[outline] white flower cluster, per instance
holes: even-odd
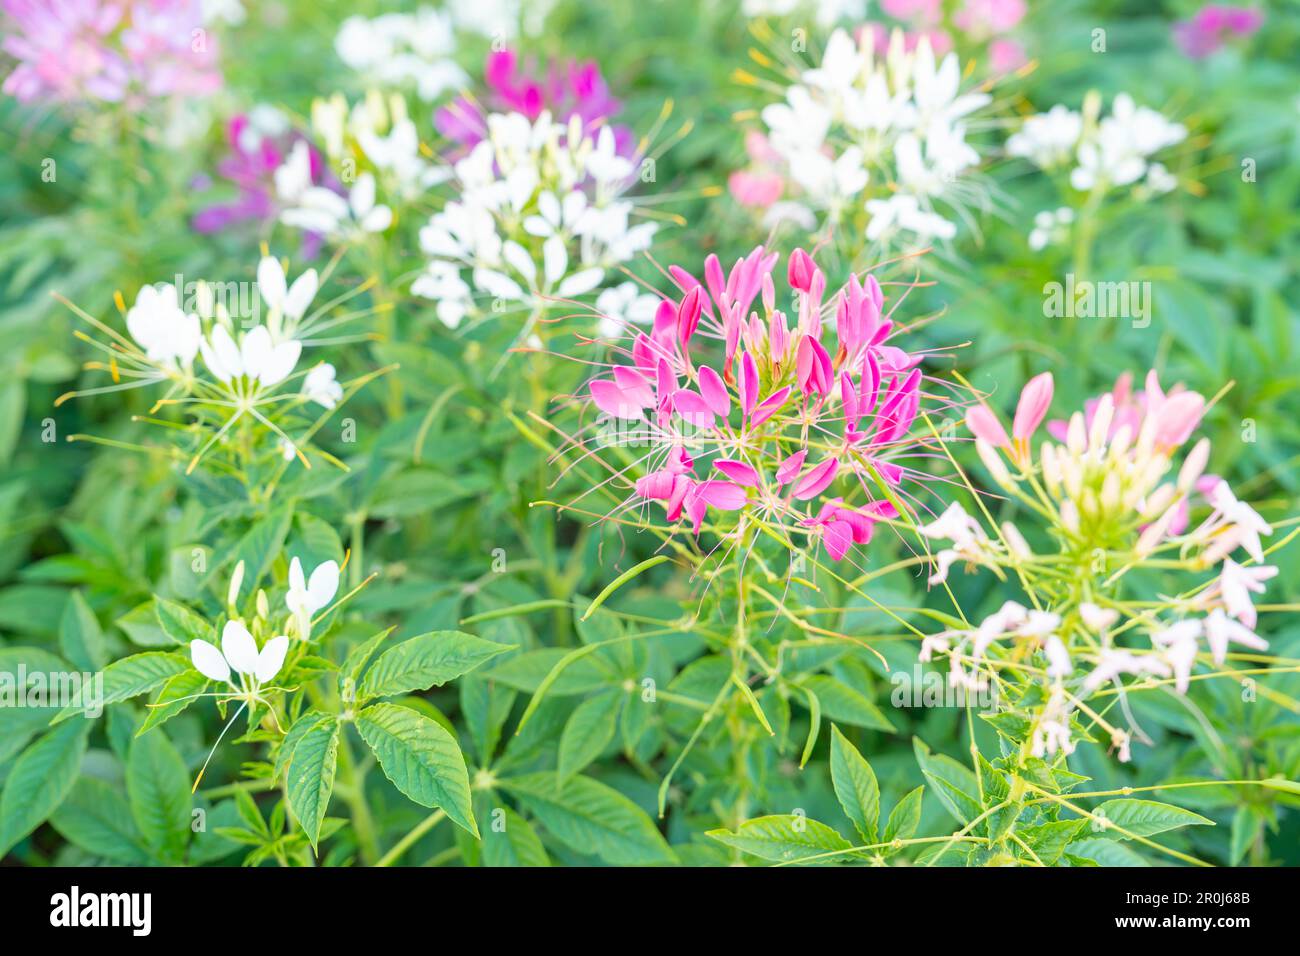
[[[453,329],[474,309],[473,292],[538,309],[547,297],[571,298],[584,295],[604,283],[606,270],[649,248],[657,226],[653,223],[631,224],[634,202],[623,195],[635,178],[635,162],[617,153],[613,132],[604,126],[594,140],[584,132],[580,118],[560,126],[545,112],[534,122],[519,114],[494,114],[487,117],[488,137],[453,166],[459,193],[420,232],[421,247],[432,259],[413,284],[412,293],[438,301],[437,316]]]
[[[1155,110],[1137,106],[1129,94],[1119,94],[1114,99],[1110,115],[1098,120],[1099,102],[1091,97],[1082,114],[1061,105],[1054,106],[1049,112],[1028,117],[1020,130],[1007,139],[1008,155],[1023,158],[1048,171],[1073,163],[1069,179],[1074,189],[1082,191],[1104,190],[1136,184],[1153,194],[1168,192],[1176,186],[1176,180],[1161,163],[1150,161],[1153,155],[1184,140],[1188,132],[1183,125],[1172,122]]]
[[[335,50],[344,64],[361,75],[368,84],[392,88],[414,87],[421,100],[431,102],[447,91],[459,89],[467,82],[468,77],[455,61],[456,40],[451,17],[445,12],[424,7],[413,13],[387,13],[374,18],[355,15],[344,20],[335,40]]]
[[[126,316],[127,329],[157,372],[144,374],[149,380],[182,379],[194,382],[194,359],[200,355],[206,370],[241,408],[252,411],[262,393],[282,383],[293,374],[304,347],[299,337],[305,313],[316,295],[318,280],[315,270],[307,270],[290,285],[280,263],[270,256],[263,258],[258,267],[258,290],[264,312],[257,323],[238,330],[225,302],[217,300],[212,285],[198,282],[191,311],[187,311],[174,284],[161,284],[142,287]],[[307,373],[299,392],[304,399],[332,409],[342,397],[342,388],[334,379],[334,367],[323,363]]]
[[[312,128],[333,168],[337,170],[346,194],[328,186],[312,184],[310,152],[306,143],[299,141],[274,176],[278,198],[285,207],[279,218],[285,225],[315,233],[335,242],[351,241],[388,230],[395,219],[391,207],[377,200],[382,188],[383,195],[403,202],[416,199],[446,178],[445,172],[422,155],[416,126],[407,113],[405,102],[398,94],[384,96],[374,90],[350,108],[341,94],[312,102]]]
[[[905,51],[903,33],[895,31],[883,61],[875,57],[870,32],[864,30],[857,44],[843,29],[832,32],[820,65],[801,74],[800,82],[788,88],[785,102],[764,107],[762,118],[769,130],[771,145],[787,164],[788,174],[812,207],[825,212],[832,226],[851,210],[864,208],[871,215],[865,230],[868,241],[889,242],[901,232],[920,242],[954,237],[957,226],[934,209],[936,200],[956,208],[970,192],[960,178],[980,163],[980,156],[966,140],[967,118],[991,100],[986,93],[960,93],[961,69],[956,55],[950,53],[938,62],[927,39],[922,38],[912,53]]]

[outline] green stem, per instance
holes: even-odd
[[[388,867],[397,861],[406,851],[429,831],[446,817],[444,810],[437,810],[414,827],[393,846],[374,866],[379,867]]]

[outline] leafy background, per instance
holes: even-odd
[[[338,557],[349,547],[353,580],[378,572],[330,635],[340,656],[379,628],[395,627],[394,640],[449,629],[518,648],[406,703],[454,733],[466,755],[481,839],[431,818],[364,761],[320,833],[324,862],[366,861],[356,813],[404,863],[719,863],[752,858],[744,846],[703,836],[746,817],[801,811],[839,831],[813,834],[829,848],[855,832],[836,797],[835,762],[868,757],[886,810],[920,815],[920,832],[952,829],[954,810],[932,791],[907,797],[969,756],[969,733],[993,751],[993,731],[954,709],[889,708],[890,672],[911,670],[916,644],[890,638],[891,623],[854,606],[826,625],[877,641],[890,666],[845,648],[806,651],[790,684],[762,689],[775,736],[751,723],[742,700],[714,717],[680,766],[673,766],[724,679],[706,630],[727,609],[667,564],[643,573],[587,621],[579,620],[591,597],[655,550],[647,536],[623,535],[537,502],[572,500],[578,480],[557,483],[538,416],[558,415],[545,399],[578,387],[576,363],[533,363],[499,380],[489,373],[514,330],[489,327],[458,337],[439,325],[427,302],[399,299],[396,337],[332,357],[351,374],[400,361],[401,407],[373,385],[347,407],[358,441],[323,440],[350,470],[297,476],[268,504],[242,501],[219,481],[184,474],[168,459],[64,440],[78,433],[138,441],[148,397],[131,394],[52,404],[83,377],[75,317],[50,298],[56,291],[99,317],[113,315],[112,294],[178,274],[252,280],[260,239],[291,255],[292,235],[195,235],[187,221],[203,197],[188,187],[222,152],[220,123],[197,148],[169,149],[142,127],[111,129],[108,120],[19,107],[0,102],[0,285],[0,655],[56,655],[86,668],[163,645],[153,597],[212,606],[241,544],[258,542],[268,581],[283,581],[288,553]],[[987,170],[998,201],[980,236],[927,260],[916,312],[942,314],[922,335],[955,349],[955,367],[1006,409],[1020,381],[1049,368],[1057,378],[1057,408],[1075,407],[1126,369],[1150,368],[1208,394],[1235,383],[1202,427],[1215,441],[1213,465],[1272,519],[1296,512],[1300,417],[1296,346],[1300,251],[1300,6],[1269,4],[1267,26],[1247,45],[1196,63],[1171,45],[1170,22],[1193,14],[1196,3],[1034,3],[1022,32],[1038,68],[998,89],[1008,115],[1126,90],[1189,126],[1196,145],[1176,171],[1190,187],[1107,220],[1093,260],[1097,277],[1153,282],[1153,324],[1071,327],[1043,316],[1041,288],[1066,266],[1024,244],[1032,213],[1055,204],[1044,180],[997,161]],[[308,859],[275,793],[237,786],[250,745],[222,746],[193,798],[188,787],[221,726],[211,708],[195,707],[138,737],[142,700],[110,705],[103,721],[56,724],[15,784],[15,766],[51,714],[0,712],[1,843],[13,863],[226,863]],[[671,99],[673,121],[693,129],[660,160],[656,189],[687,194],[670,207],[685,223],[661,234],[655,258],[695,269],[709,251],[730,262],[765,235],[718,187],[744,160],[739,113],[762,105],[763,95],[733,79],[755,44],[733,4],[657,0],[633,4],[559,3],[530,54],[598,59],[633,128],[645,129]],[[1260,680],[1272,693],[1246,704],[1232,683],[1201,682],[1187,700],[1144,695],[1135,712],[1155,741],[1122,767],[1098,745],[1082,745],[1070,765],[1100,789],[1187,779],[1300,776],[1300,676],[1288,672]],[[314,95],[363,91],[333,54],[332,39],[344,15],[381,12],[380,3],[249,3],[249,20],[222,38],[226,85],[215,116],[271,101],[303,117]],[[1175,801],[1218,824],[1181,830],[1172,844],[1216,863],[1300,864],[1300,814],[1289,794],[1222,788]],[[601,648],[568,667],[519,732],[526,701],[567,651],[635,630],[650,636]],[[1280,552],[1268,600],[1285,608],[1300,599],[1300,567],[1294,548]],[[1261,618],[1278,657],[1300,658],[1300,626],[1288,610]],[[1007,597],[982,578],[960,578],[953,589],[971,616]],[[826,720],[803,769],[798,764],[814,721],[797,690],[812,681]],[[922,580],[892,583],[889,604],[928,607]],[[1156,862],[1129,844],[1103,840],[1102,863]],[[393,242],[392,274],[420,267],[416,245]],[[370,267],[360,256],[346,258],[339,284],[358,283]],[[792,606],[840,600],[833,586],[818,594],[791,589]],[[190,568],[196,547],[211,557],[211,578],[196,582]],[[647,677],[664,692],[653,709],[639,704]],[[195,805],[216,821],[197,834],[188,825]],[[901,546],[882,543],[870,566],[887,565]],[[476,76],[484,47],[457,54]],[[1107,52],[1090,51],[1091,30],[1107,30]],[[42,181],[42,160],[57,159],[57,182]],[[1242,159],[1256,162],[1255,182],[1242,181]]]

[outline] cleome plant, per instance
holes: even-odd
[[[0,868],[243,866],[264,871],[357,867],[1109,867],[1300,866],[1300,520],[1295,50],[1300,19],[1293,5],[1034,3],[1023,0],[738,0],[623,3],[432,0],[418,5],[172,0],[0,1],[0,338]]]

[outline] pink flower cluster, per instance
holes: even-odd
[[[507,50],[489,53],[484,72],[486,93],[479,99],[466,95],[437,111],[434,123],[440,133],[468,150],[487,136],[486,115],[493,113],[521,113],[531,121],[547,110],[557,122],[566,123],[575,115],[581,119],[586,133],[592,135],[620,111],[621,105],[611,94],[597,64],[570,61],[561,66],[552,64],[544,78],[538,78],[532,66],[522,70],[514,51]],[[614,126],[615,144],[620,155],[629,155],[634,145],[632,132],[626,126]]]
[[[854,544],[867,544],[877,521],[899,517],[894,502],[906,497],[905,479],[922,475],[901,462],[919,442],[909,434],[923,404],[921,357],[890,343],[898,330],[884,310],[884,296],[875,276],[853,276],[826,302],[826,277],[807,252],[797,249],[788,259],[787,280],[793,296],[794,327],[778,307],[772,274],[779,255],[760,246],[725,272],[714,254],[705,261],[704,281],[673,265],[669,270],[681,297],[660,301],[650,332],[630,328],[631,346],[618,350],[626,361],[588,385],[597,409],[616,420],[638,422],[652,446],[630,502],[661,501],[670,523],[686,517],[696,535],[710,509],[720,512],[747,511],[780,524],[788,533],[820,538],[831,559],[840,560]],[[848,505],[844,497],[860,489],[864,504]],[[830,493],[837,479],[848,486],[843,496]],[[892,489],[890,496],[876,498],[881,483]]]
[[[1211,4],[1202,8],[1190,20],[1177,23],[1173,30],[1175,41],[1187,56],[1197,59],[1206,57],[1220,49],[1226,40],[1249,37],[1257,32],[1265,19],[1262,10],[1243,7]]]
[[[19,63],[4,81],[3,91],[23,102],[46,100],[62,102],[92,101],[137,103],[144,100],[173,96],[205,96],[220,88],[222,80],[217,64],[215,40],[204,29],[200,0],[0,0],[6,30],[3,49]]]
[[[986,44],[992,73],[999,74],[1015,70],[1027,61],[1023,47],[1009,35],[1024,17],[1027,9],[1025,0],[964,0],[952,16],[952,26],[973,42]],[[942,0],[882,0],[881,7],[884,14],[906,25],[905,45],[908,50],[913,49],[922,37],[928,38],[936,56],[942,56],[953,48],[952,36],[944,28],[944,13]],[[867,26],[873,33],[876,50],[883,54],[888,48],[890,28],[883,24],[874,23]]]

